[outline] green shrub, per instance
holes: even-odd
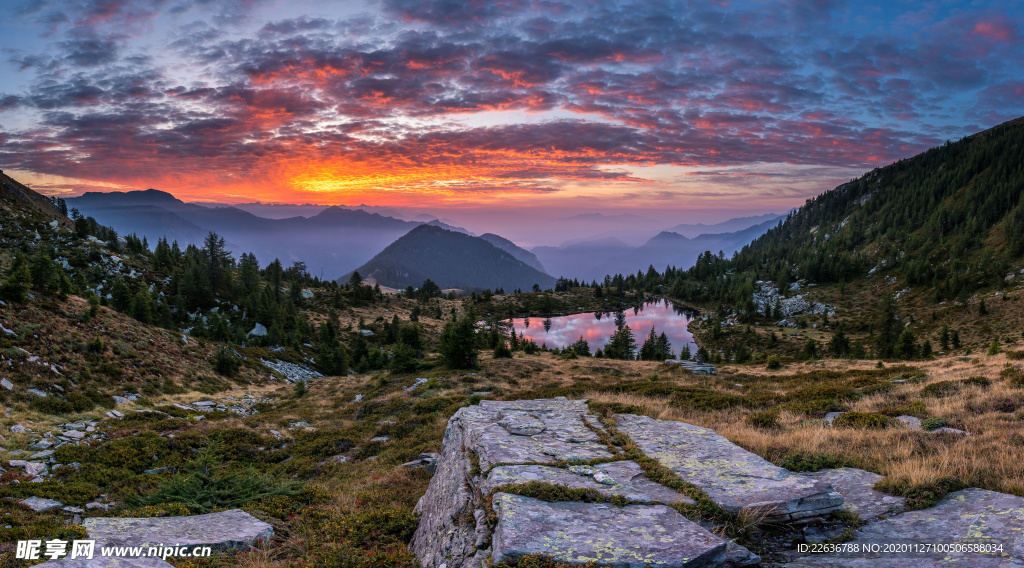
[[[882,429],[891,427],[895,425],[896,421],[891,417],[876,413],[858,412],[848,412],[838,417],[833,423],[833,427],[843,427],[863,429]]]
[[[1011,386],[1018,387],[1024,387],[1024,372],[1020,368],[1010,364],[1006,364],[1000,373],[1000,377],[1008,380]]]
[[[765,429],[779,429],[781,426],[778,421],[778,410],[768,410],[770,411],[755,412],[747,416],[745,420],[746,424],[756,428]]]
[[[1024,360],[1024,350],[1007,350],[1005,352],[1007,359],[1012,360]]]
[[[938,417],[925,418],[927,419],[922,420],[921,425],[922,429],[926,431],[933,431],[946,426],[947,423],[945,419]]]
[[[953,381],[946,380],[929,384],[923,388],[921,392],[922,396],[931,397],[945,397],[956,393],[960,391],[962,386],[961,384]]]
[[[214,352],[214,361],[213,366],[216,372],[222,376],[231,377],[235,376],[240,368],[241,362],[240,358],[233,353],[229,348],[221,347]]]
[[[987,387],[991,385],[991,381],[987,378],[983,376],[973,376],[963,380],[964,385],[972,386]]]
[[[282,479],[252,467],[245,469],[228,469],[221,461],[218,444],[212,444],[203,450],[178,473],[162,479],[155,490],[145,495],[128,497],[125,501],[134,506],[158,505],[168,503],[182,503],[194,514],[207,513],[219,508],[235,508],[247,503],[269,497],[295,495],[301,492],[302,481],[288,479]]]
[[[28,405],[31,409],[45,414],[58,415],[68,414],[74,411],[74,406],[70,402],[60,399],[55,396],[47,396],[35,399]]]
[[[768,356],[766,363],[766,369],[771,370],[776,370],[782,368],[782,363],[779,357],[775,355]]]

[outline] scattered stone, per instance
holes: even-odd
[[[735,513],[746,511],[766,514],[769,521],[797,521],[830,513],[843,505],[843,496],[825,481],[791,473],[737,446],[711,430],[676,421],[660,421],[644,416],[620,415],[617,420],[618,427],[631,438],[647,456],[658,460],[684,480],[696,485],[706,492],[711,499],[725,510]]]
[[[46,439],[42,439],[29,446],[29,450],[45,450],[53,446],[53,442]]]
[[[256,323],[253,329],[248,332],[247,336],[264,337],[268,335],[268,329],[263,325],[259,323]]]
[[[43,450],[45,451],[40,451],[33,454],[28,459],[35,460],[40,460],[48,458],[55,453],[53,450]]]
[[[23,433],[27,431],[28,430],[24,425],[18,424],[13,426],[10,429],[12,433]]]
[[[426,378],[417,378],[412,386],[403,387],[403,391],[411,391],[422,385],[427,383],[430,380]]]
[[[707,363],[685,360],[669,359],[665,361],[665,365],[678,365],[683,368],[689,370],[695,374],[700,375],[717,375],[717,370],[715,366]]]
[[[103,510],[105,511],[111,508],[114,504],[108,504],[97,502],[90,502],[85,505],[86,510]]]
[[[1024,565],[1024,551],[1021,547],[1021,536],[1024,531],[1024,498],[975,488],[952,492],[932,508],[901,513],[888,518],[867,523],[842,549],[826,554],[815,554],[798,558],[786,565],[792,568],[905,568],[909,565],[924,567],[1008,568]],[[986,554],[971,551],[971,545],[994,546],[1002,545],[1002,553]],[[917,547],[913,553],[893,554],[892,549]]]
[[[389,440],[391,438],[388,436],[378,436],[371,438],[370,442],[385,442]]]
[[[361,329],[357,332],[365,337],[369,337],[374,335],[374,332],[371,330]]]
[[[104,415],[110,418],[112,418],[119,419],[124,417],[124,414],[120,412],[115,410],[111,410]]]
[[[524,496],[497,493],[493,500],[498,519],[492,538],[492,562],[500,562],[528,554],[544,554],[561,561],[596,560],[599,564],[634,568],[688,568],[720,566],[725,561],[726,543],[700,526],[686,519],[675,510],[663,505],[633,505],[622,507],[601,503],[560,502],[550,503]]]
[[[63,512],[70,514],[81,514],[85,512],[83,508],[71,506],[64,506],[62,509]]]
[[[308,289],[304,289],[300,291],[301,298],[306,299],[310,299],[314,298],[314,292]]]
[[[364,400],[364,395],[362,394],[356,394],[354,398],[354,402],[357,403],[362,402],[363,398]]]
[[[28,392],[39,397],[46,397],[47,395],[48,394],[38,389],[32,388],[26,390]]]
[[[905,425],[912,430],[922,430],[921,424],[922,420],[919,418],[907,415],[902,415],[894,418]]]
[[[843,412],[830,412],[825,415],[824,420],[827,424],[831,426],[835,420],[846,413]]]
[[[968,432],[962,430],[946,427],[941,427],[932,431],[933,434],[942,434],[965,435],[963,436],[970,435]]]
[[[9,380],[5,379],[0,379],[0,386],[8,390],[13,390],[14,385]]]
[[[194,403],[193,402],[193,406],[204,408],[214,407],[218,404],[214,401],[199,401]]]
[[[67,438],[76,439],[80,439],[84,438],[86,434],[84,432],[73,430],[64,431],[60,434]]]
[[[415,460],[402,464],[402,466],[412,468],[423,468],[432,473],[436,472],[437,461],[440,457],[440,454],[434,453],[421,453]]]
[[[121,405],[126,404],[130,402],[128,398],[116,395],[112,396],[112,397],[116,404]]]
[[[9,460],[9,466],[14,467],[23,468],[28,475],[37,476],[44,474],[47,469],[46,464],[36,462],[32,462],[24,460]]]
[[[262,359],[260,359],[261,363],[267,367],[283,375],[288,382],[294,383],[324,377],[321,373],[303,366],[278,360],[274,362]]]
[[[37,497],[30,497],[19,502],[36,512],[41,512],[57,508],[64,507],[63,503],[55,500]]]

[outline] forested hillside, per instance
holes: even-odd
[[[535,284],[545,290],[555,285],[554,278],[528,265],[482,238],[475,237],[429,225],[421,225],[394,242],[356,271],[364,278],[371,278],[381,285],[397,288],[418,286],[429,278],[443,288],[456,288],[481,290],[502,288],[510,291],[517,288],[530,291]]]

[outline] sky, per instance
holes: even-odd
[[[745,214],[785,211],[866,171],[1024,114],[1024,2],[1015,0],[842,2],[834,0],[719,1],[525,0],[370,0],[359,2],[285,0],[6,0],[0,3],[0,169],[48,194],[157,188],[193,201],[370,204],[462,214],[456,220],[512,216],[637,213],[678,222],[714,222]]]

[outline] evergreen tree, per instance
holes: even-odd
[[[953,330],[951,340],[951,345],[954,350],[961,349],[961,342],[958,330]]]
[[[123,278],[119,277],[114,282],[111,293],[111,297],[112,307],[118,311],[124,311],[129,308],[132,297],[130,291]]]
[[[32,280],[28,265],[23,256],[17,254],[14,259],[8,276],[0,288],[0,299],[12,302],[23,302],[25,299]]]
[[[130,307],[130,315],[137,320],[143,323],[148,324],[153,323],[155,308],[154,302],[146,287],[142,286],[133,298]]]
[[[942,351],[946,351],[949,349],[950,341],[950,333],[948,325],[943,325],[939,338],[940,348]]]
[[[905,329],[900,335],[894,347],[894,355],[900,358],[907,359],[916,359],[919,353],[916,338],[911,330]]]
[[[633,360],[636,350],[636,345],[634,337],[631,330],[628,326],[623,325],[617,329],[604,349],[604,357],[614,359]]]
[[[897,312],[895,300],[892,295],[887,295],[880,300],[880,305],[876,307],[877,318],[874,328],[878,330],[875,340],[876,355],[880,358],[892,358],[896,351],[896,344],[900,335],[901,326]]]
[[[827,348],[830,355],[837,358],[845,357],[850,353],[851,349],[850,342],[845,333],[843,325],[839,324],[837,330],[827,344]]]
[[[451,368],[458,369],[476,368],[477,355],[475,321],[471,314],[467,315],[455,321],[449,322],[445,325],[441,333],[439,351],[446,365]]]

